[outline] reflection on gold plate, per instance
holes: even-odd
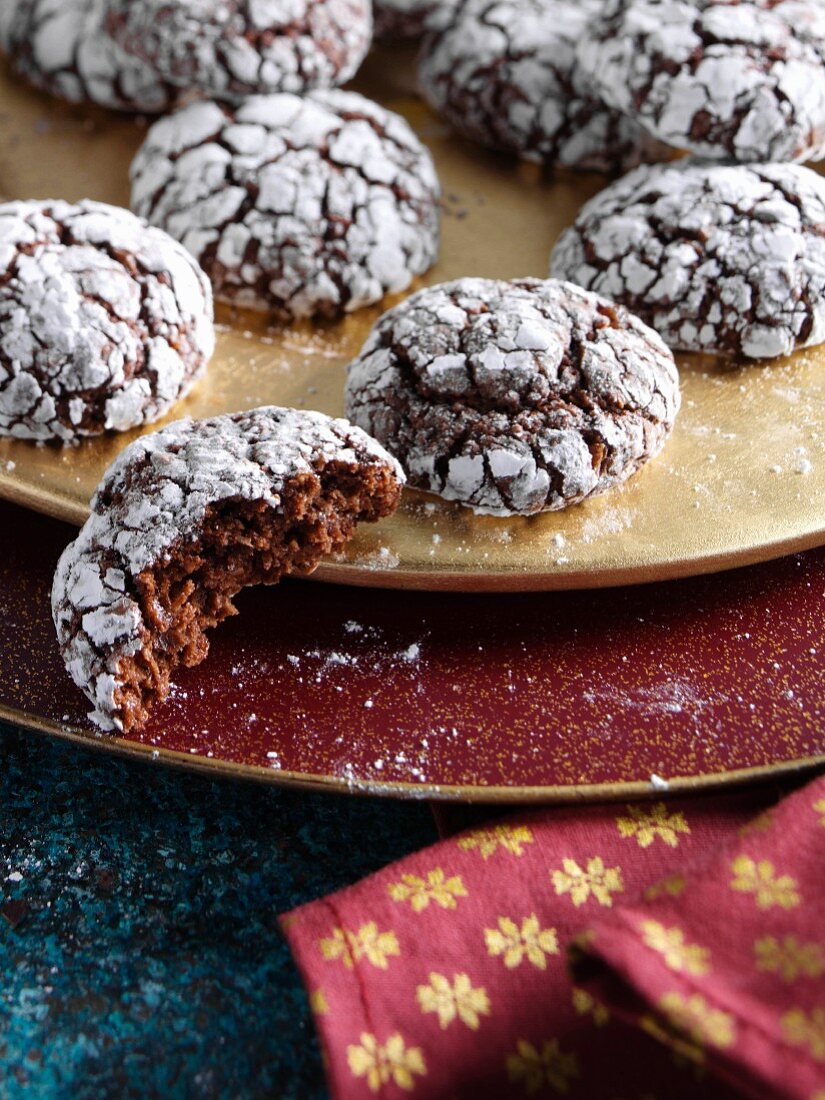
[[[342,559],[322,565],[316,578],[369,586],[467,590],[529,590],[602,586],[678,577],[751,563],[825,543],[825,350],[816,349],[771,363],[733,366],[694,356],[679,356],[684,405],[674,433],[663,454],[624,488],[561,513],[510,519],[483,517],[421,493],[407,492],[398,514],[379,525],[361,528]],[[465,275],[504,277],[546,274],[550,247],[582,203],[604,185],[603,176],[568,173],[545,179],[538,169],[493,156],[456,138],[414,97],[411,52],[382,50],[370,59],[355,87],[406,116],[434,153],[444,189],[443,258],[424,280],[431,284]],[[272,403],[342,414],[344,366],[359,349],[381,308],[375,307],[333,324],[270,329],[260,315],[219,310],[219,345],[207,376],[167,419],[207,415]],[[0,72],[0,194],[5,198],[88,197],[128,206],[128,166],[146,128],[134,120],[89,109],[70,108],[24,87],[4,70]],[[64,449],[7,440],[0,442],[0,496],[78,524],[84,520],[91,494],[108,462],[136,433],[113,435]]]

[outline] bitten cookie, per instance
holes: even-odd
[[[807,168],[788,164],[726,166],[682,161],[665,166],[639,168],[604,190],[582,208],[573,226],[563,232],[551,256],[551,273],[620,302],[657,330],[671,347],[753,358],[778,356],[825,340],[825,178]]]
[[[609,105],[632,114],[660,140],[709,158],[747,162],[800,160],[825,155],[825,6],[814,0],[608,0],[579,43],[578,59]]]
[[[212,102],[195,103],[153,125],[133,163],[132,208],[176,237],[197,257],[221,299],[287,316],[334,315],[373,303],[387,292],[402,291],[437,258],[439,234],[439,186],[431,158],[403,119],[355,93],[334,90],[312,92],[301,98],[287,94],[251,97],[236,108]]]
[[[491,515],[529,514],[573,505],[626,479],[661,449],[672,426],[680,403],[678,375],[672,356],[659,337],[623,308],[567,283],[529,279],[502,281],[469,278],[421,290],[382,316],[357,359],[349,367],[346,388],[346,415],[393,451],[412,484]]]
[[[53,583],[52,610],[61,652],[69,674],[95,705],[91,716],[102,728],[128,731],[144,723],[154,702],[166,698],[175,668],[200,664],[209,650],[204,632],[236,612],[232,599],[245,585],[276,583],[285,573],[311,573],[322,556],[339,550],[351,536],[358,521],[373,521],[395,510],[404,480],[397,463],[376,443],[351,424],[316,413],[273,407],[198,421],[180,420],[127,446],[110,466],[91,501],[91,516],[60,558]]]
[[[88,200],[73,205],[59,200],[0,204],[0,433],[24,439],[71,441],[110,429],[125,430],[157,419],[191,388],[214,350],[211,289],[206,278],[182,245],[125,210]]]
[[[0,0],[0,43],[15,70],[40,89],[74,103],[89,101],[108,108],[132,112],[161,113],[169,109],[179,92],[159,77],[151,66],[125,53],[104,29],[105,0]]]
[[[431,105],[463,135],[492,148],[514,153],[524,159],[584,169],[619,170],[659,157],[661,149],[636,122],[605,105],[575,62],[575,45],[600,6],[599,0],[468,0],[458,5],[446,25],[424,40],[419,69],[420,86]]]
[[[355,74],[369,47],[373,30],[370,0],[107,0],[109,11],[108,28],[119,44],[179,87],[223,99],[238,99],[250,94],[282,91],[300,93],[309,89],[342,84]]]

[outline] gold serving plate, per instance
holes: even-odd
[[[675,431],[662,454],[624,487],[574,508],[527,519],[483,517],[425,494],[408,491],[397,514],[378,525],[362,527],[343,556],[322,566],[315,575],[322,580],[378,587],[494,591],[595,587],[679,577],[747,564],[825,543],[825,350],[819,348],[781,360],[737,366],[698,356],[679,356],[684,402]],[[582,204],[606,183],[603,176],[560,172],[550,177],[535,167],[493,155],[456,137],[415,96],[412,50],[380,48],[372,55],[354,87],[406,117],[434,154],[444,190],[442,258],[421,285],[472,275],[503,278],[546,275],[551,246]],[[261,315],[220,309],[218,349],[206,376],[166,420],[278,404],[342,414],[345,364],[357,353],[382,308],[376,307],[331,324],[270,328]],[[89,108],[73,108],[31,90],[4,69],[0,73],[0,193],[4,198],[92,198],[126,206],[129,198],[128,167],[146,131],[144,122]],[[0,496],[77,524],[85,519],[91,494],[109,462],[137,433],[112,434],[68,448],[6,440],[0,442]]]

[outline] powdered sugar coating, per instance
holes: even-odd
[[[136,577],[167,559],[176,546],[196,542],[208,508],[226,501],[263,501],[277,513],[283,492],[297,479],[316,478],[332,462],[353,477],[379,465],[400,483],[404,480],[398,464],[376,442],[342,419],[334,420],[320,413],[273,407],[196,421],[184,418],[128,445],[109,467],[91,501],[91,516],[59,559],[52,590],[52,611],[61,652],[69,674],[94,704],[93,719],[104,729],[120,728],[115,694],[121,681],[120,661],[141,649],[149,633],[136,592]]]
[[[217,297],[243,305],[294,316],[333,315],[378,301],[385,293],[404,290],[414,276],[426,270],[437,257],[439,234],[439,187],[431,157],[403,119],[355,93],[333,90],[312,92],[301,98],[285,94],[251,97],[236,108],[214,102],[197,102],[154,124],[132,165],[132,208],[175,236],[194,254],[211,277]]]
[[[525,159],[579,168],[612,171],[658,157],[662,149],[631,119],[605,105],[575,62],[575,45],[600,6],[600,0],[463,0],[445,26],[424,41],[418,75],[423,92],[433,107],[467,137],[491,147],[515,153]]]
[[[191,388],[214,350],[211,289],[207,279],[180,244],[127,211],[89,200],[74,205],[57,200],[0,204],[0,433],[24,439],[71,441],[110,429],[123,430],[158,419]]]
[[[678,377],[673,358],[658,336],[625,310],[567,283],[529,279],[506,281],[467,278],[420,291],[382,316],[357,359],[349,366],[346,390],[346,414],[391,450],[402,463],[410,484],[492,515],[530,514],[574,504],[627,478],[663,446],[680,404]]]
[[[90,101],[111,109],[160,114],[169,108],[179,94],[146,63],[128,55],[114,42],[104,28],[105,0],[3,0],[0,4],[0,43],[18,72],[39,88],[74,103]]]
[[[825,155],[825,6],[818,0],[616,0],[608,0],[578,48],[579,61],[610,105],[637,116],[643,125],[663,141],[709,158],[732,158],[740,162],[795,161]]]
[[[355,74],[369,47],[373,30],[370,0],[139,0],[107,0],[109,9],[108,28],[122,47],[146,62],[173,84],[222,99],[239,99],[247,95],[281,91],[301,93],[309,89],[342,84]]]
[[[573,226],[562,234],[552,254],[551,273],[623,303],[660,333],[670,347],[756,358],[780,356],[825,340],[825,178],[797,164],[718,165],[688,161],[638,169],[608,187],[582,208]]]

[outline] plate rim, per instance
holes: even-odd
[[[105,733],[65,726],[59,722],[0,703],[0,720],[18,728],[103,753],[152,765],[157,764],[213,779],[250,781],[281,788],[330,794],[392,798],[400,800],[519,806],[593,804],[624,801],[653,801],[734,789],[763,780],[768,781],[809,774],[825,768],[825,753],[767,765],[759,765],[719,772],[669,778],[666,789],[641,780],[610,783],[511,786],[491,785],[464,785],[378,781],[282,770],[260,765],[244,764],[158,747]]]
[[[318,582],[371,589],[468,593],[503,593],[595,590],[682,580],[765,563],[825,545],[825,527],[713,554],[692,556],[655,564],[643,564],[621,568],[603,568],[590,571],[564,570],[539,572],[509,571],[465,571],[363,567],[349,562],[321,561],[309,576]],[[81,509],[52,492],[21,483],[0,469],[0,499],[53,519],[79,527],[88,518],[88,509]]]

